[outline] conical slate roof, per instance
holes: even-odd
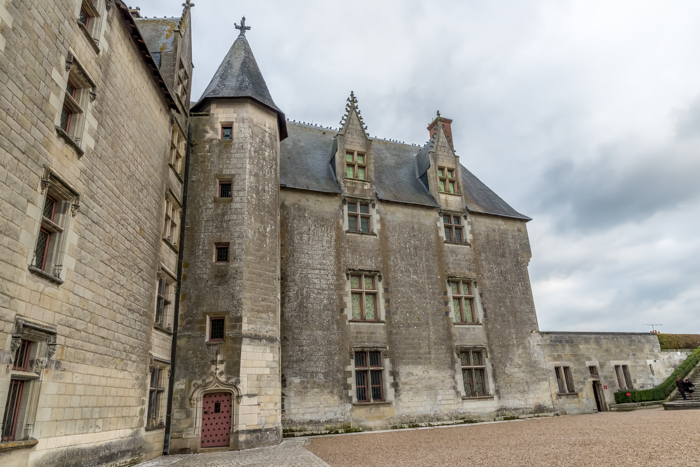
[[[196,112],[200,111],[209,100],[215,98],[249,98],[253,99],[277,113],[281,141],[287,137],[286,120],[284,114],[275,104],[270,94],[244,33],[236,39],[199,101],[192,107],[191,111]]]

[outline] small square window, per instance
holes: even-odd
[[[232,183],[229,179],[228,181],[219,181],[219,197],[222,198],[231,198],[232,196]]]
[[[210,325],[209,340],[212,341],[223,340],[224,338],[225,318],[221,317],[215,318],[210,318]]]
[[[216,257],[216,262],[219,263],[228,263],[229,261],[229,246],[227,245],[218,245],[217,244],[215,253]]]
[[[223,125],[222,128],[221,140],[232,140],[232,125]]]

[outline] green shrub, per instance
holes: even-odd
[[[700,361],[700,347],[688,356],[688,358],[661,384],[651,389],[622,391],[615,393],[615,402],[619,404],[624,403],[633,403],[655,401],[663,400],[670,395],[676,386],[676,377],[685,378],[690,372]],[[627,396],[628,392],[631,395]]]
[[[700,334],[658,334],[657,336],[659,341],[661,350],[690,349],[696,349],[700,347]]]

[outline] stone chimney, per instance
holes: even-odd
[[[129,11],[133,18],[142,18],[140,12],[140,7],[137,7],[133,8],[129,7]]]
[[[452,121],[453,120],[441,117],[439,110],[437,116],[433,121],[427,128],[429,130],[430,138],[432,139],[438,131],[440,122],[443,126],[446,134],[451,146],[453,146],[452,140],[451,125]]]

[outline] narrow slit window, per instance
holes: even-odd
[[[156,326],[165,327],[169,320],[171,308],[171,297],[173,285],[168,283],[167,279],[163,278],[158,280],[157,301],[155,322]]]
[[[377,307],[378,303],[377,296],[378,292],[377,283],[377,278],[375,275],[363,274],[352,274],[350,278],[352,309],[352,321],[376,321],[379,319]]]
[[[216,318],[210,318],[210,326],[209,341],[219,341],[224,339],[224,332],[225,318],[221,317]]]
[[[561,367],[555,367],[555,373],[557,380],[558,389],[560,394],[571,394],[576,392],[572,374],[570,366],[563,366]]]
[[[19,346],[16,351],[14,358],[13,368],[11,369],[18,371],[28,371],[30,353],[32,344],[32,342],[27,340],[22,339]]]
[[[20,408],[24,391],[25,381],[13,379],[11,379],[8,394],[3,420],[2,431],[2,442],[15,441],[18,421],[20,416]]]

